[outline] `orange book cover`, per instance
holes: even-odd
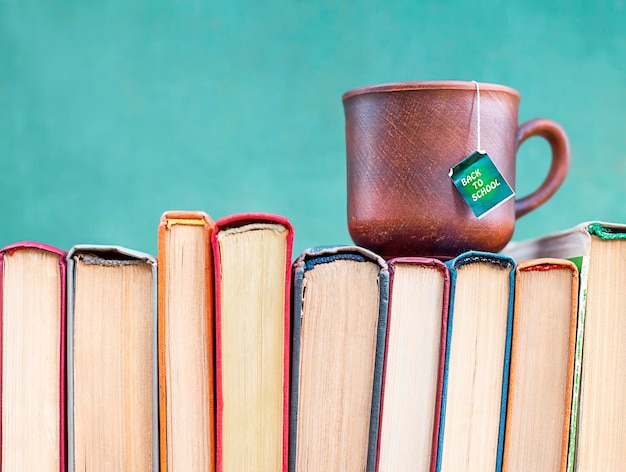
[[[177,461],[181,457],[192,463],[209,461],[210,471],[214,471],[215,443],[214,333],[213,266],[210,239],[215,223],[206,213],[199,211],[168,211],[161,216],[158,232],[158,323],[159,327],[158,344],[159,381],[160,472],[168,472],[168,465],[173,470],[179,470],[172,461]],[[168,352],[181,351],[181,345],[174,346],[169,336],[170,323],[177,322],[177,330],[183,338],[193,330],[204,342],[191,347],[197,351],[195,360],[185,359],[191,352],[178,357],[178,364],[168,357]],[[205,438],[192,441],[183,441],[172,430],[173,420],[184,425],[201,416],[204,431],[200,432]],[[180,245],[174,247],[174,231],[180,227],[196,227],[201,234],[201,243],[191,247]],[[203,280],[196,285],[186,285],[174,294],[172,277],[182,274]],[[206,392],[206,399],[197,403],[185,400],[186,389],[196,387]],[[195,301],[187,312],[177,313],[178,320],[169,319],[181,297],[183,302]],[[189,373],[186,384],[181,378],[183,372]]]
[[[573,386],[578,303],[579,274],[576,265],[569,260],[552,258],[537,258],[519,262],[516,276],[509,386],[509,393],[504,450],[503,471],[528,470],[558,470],[565,472],[567,468]],[[556,271],[565,272],[565,278],[555,280]],[[544,294],[547,286],[551,287],[550,294]]]

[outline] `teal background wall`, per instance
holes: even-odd
[[[294,253],[313,245],[350,242],[346,221],[344,116],[340,97],[345,91],[360,86],[388,81],[454,79],[502,83],[518,89],[522,95],[520,121],[541,115],[559,121],[570,135],[573,165],[564,187],[546,205],[518,222],[515,239],[537,236],[591,219],[626,222],[626,1],[464,0],[441,1],[415,0],[346,2],[109,0],[0,0],[0,159],[2,164],[0,245],[32,238],[68,249],[75,243],[110,243],[156,253],[156,230],[161,213],[170,209],[202,209],[216,218],[236,212],[263,211],[283,214],[293,222],[296,232]],[[518,160],[518,194],[525,194],[537,187],[548,169],[548,145],[538,139],[524,144]]]

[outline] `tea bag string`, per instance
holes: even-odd
[[[481,125],[480,102],[480,90],[479,85],[477,81],[473,80],[476,90],[477,102],[477,151],[480,153],[486,153],[481,147]]]

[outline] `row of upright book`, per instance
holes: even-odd
[[[293,228],[285,217],[263,214],[232,215],[214,222],[204,212],[165,212],[158,228],[158,257],[115,246],[77,245],[67,252],[41,243],[21,242],[0,250],[1,304],[1,471],[302,471],[619,471],[626,458],[626,343],[626,226],[588,222],[568,231],[509,246],[500,254],[470,251],[448,261],[422,257],[403,257],[387,260],[360,246],[313,247],[292,260]]]

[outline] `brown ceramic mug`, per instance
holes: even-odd
[[[518,110],[520,95],[515,89],[501,85],[454,81],[425,81],[374,85],[351,90],[343,95],[346,124],[348,221],[350,235],[356,244],[371,249],[385,257],[415,255],[451,258],[466,250],[499,252],[512,238],[516,219],[537,208],[553,195],[565,179],[569,166],[569,143],[563,128],[549,119],[537,118],[518,125]],[[453,184],[449,170],[476,150],[478,133],[477,84],[480,92],[480,131],[481,147],[488,153],[498,170],[514,190],[516,154],[520,145],[531,136],[542,136],[551,145],[552,159],[548,175],[537,190],[521,199],[510,199],[479,220]]]

